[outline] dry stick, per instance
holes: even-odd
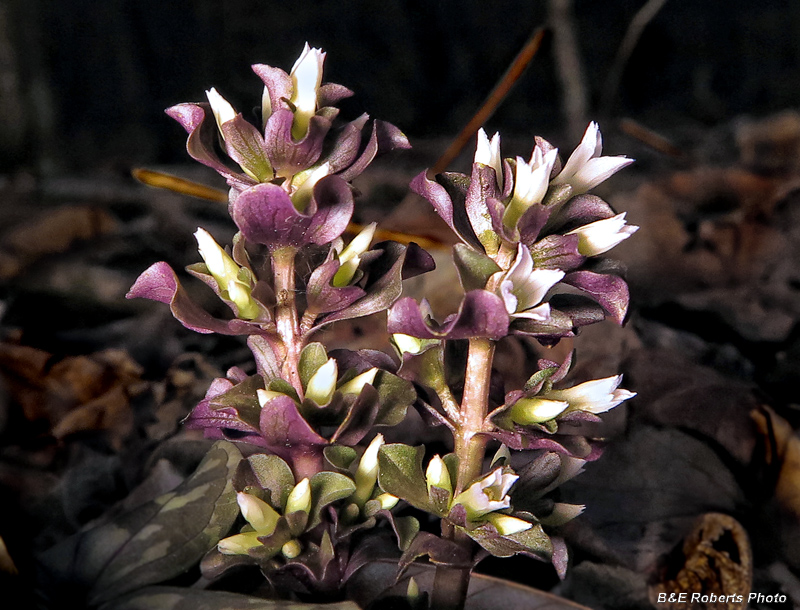
[[[588,97],[576,33],[575,23],[572,10],[573,0],[550,0],[549,5],[550,21],[554,36],[554,52],[556,61],[558,78],[561,84],[563,101],[568,130],[570,137],[579,140],[585,129],[588,121]]]
[[[451,162],[455,159],[477,131],[492,115],[522,75],[540,48],[546,34],[545,28],[539,27],[530,36],[507,70],[486,99],[483,104],[428,172],[429,178],[446,170]]]
[[[652,20],[665,4],[667,0],[648,0],[633,17],[618,50],[607,79],[601,103],[601,116],[608,117],[616,100],[624,69],[644,30],[648,24]]]

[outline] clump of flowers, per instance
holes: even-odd
[[[471,175],[444,173],[430,180],[423,171],[410,186],[430,202],[460,240],[452,252],[465,295],[457,312],[438,323],[426,302],[401,297],[402,280],[432,269],[432,258],[417,246],[374,241],[374,224],[348,240],[344,236],[354,210],[351,182],[379,153],[409,146],[404,134],[391,125],[362,116],[336,129],[337,102],[352,93],[343,86],[323,82],[324,53],[307,45],[290,72],[259,64],[252,68],[264,84],[259,125],[248,122],[212,87],[205,103],[179,104],[166,111],[188,131],[188,154],[223,175],[229,186],[229,212],[239,232],[226,248],[200,227],[195,234],[201,261],[186,270],[208,285],[232,311],[226,319],[215,318],[192,301],[167,263],[155,263],[139,277],[128,295],[167,303],[177,320],[196,332],[244,335],[255,359],[255,375],[235,367],[216,380],[185,422],[213,439],[234,441],[247,449],[231,480],[240,525],[217,536],[201,567],[211,581],[242,565],[257,566],[278,595],[337,596],[348,578],[375,557],[394,557],[401,568],[423,555],[442,568],[432,592],[433,607],[463,605],[471,567],[485,555],[506,556],[523,553],[552,563],[563,577],[567,551],[555,528],[580,514],[583,507],[554,502],[548,494],[600,454],[599,445],[574,423],[588,422],[635,395],[621,388],[619,376],[562,387],[571,363],[542,360],[522,389],[508,389],[492,365],[496,342],[512,334],[551,345],[606,317],[621,325],[628,309],[628,288],[617,267],[600,257],[637,230],[589,190],[630,163],[630,158],[602,156],[601,135],[595,122],[563,165],[555,147],[537,137],[530,159],[501,157],[499,134],[490,139],[480,130]],[[328,349],[312,339],[326,325],[386,310],[396,354]],[[426,454],[426,447],[387,442],[376,430],[400,425],[411,406],[452,432],[453,451],[443,456]],[[462,387],[451,387],[450,344],[465,343],[468,352]],[[422,531],[415,516],[395,514],[408,505],[441,520],[441,535]],[[526,466],[513,469],[511,450],[528,450]],[[504,388],[502,401],[489,388]],[[489,446],[497,452],[487,465]]]

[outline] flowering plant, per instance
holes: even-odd
[[[426,302],[401,297],[403,280],[433,269],[433,259],[415,244],[373,243],[375,225],[368,226],[348,241],[345,236],[354,207],[352,182],[379,153],[410,146],[396,127],[362,116],[334,130],[338,101],[352,94],[343,86],[323,82],[324,53],[307,45],[290,72],[259,64],[252,68],[264,83],[260,125],[249,124],[214,88],[207,91],[207,103],[179,104],[166,111],[188,131],[188,154],[221,174],[229,184],[229,213],[239,232],[227,248],[201,227],[195,235],[201,260],[186,271],[209,286],[232,311],[226,319],[214,317],[192,301],[169,264],[157,262],[141,275],[127,295],[166,303],[181,324],[197,332],[244,335],[255,360],[254,375],[234,366],[214,382],[184,423],[218,441],[186,487],[154,501],[161,520],[169,503],[174,518],[201,519],[208,524],[182,565],[199,560],[205,583],[217,581],[244,565],[258,569],[266,589],[277,598],[340,599],[347,580],[375,558],[392,558],[401,570],[423,555],[438,567],[430,602],[434,608],[462,608],[472,567],[488,554],[503,557],[521,553],[552,563],[563,578],[568,551],[556,528],[580,514],[584,507],[556,502],[551,492],[600,455],[600,446],[583,425],[635,395],[621,388],[619,376],[562,387],[571,363],[541,360],[522,389],[508,389],[492,365],[497,341],[512,335],[550,346],[607,317],[621,325],[628,308],[628,289],[618,267],[599,257],[637,230],[589,190],[631,162],[630,158],[601,156],[601,135],[595,122],[563,165],[554,146],[537,137],[530,160],[502,158],[499,137],[480,132],[470,175],[445,173],[430,179],[423,171],[410,187],[429,201],[459,239],[452,256],[465,294],[457,311],[438,323]],[[326,325],[386,310],[395,352],[333,350],[313,340]],[[452,453],[432,456],[425,447],[386,441],[379,431],[401,425],[411,407],[452,433]],[[467,349],[465,369],[450,354],[461,345]],[[428,525],[430,518],[441,522],[436,534]]]

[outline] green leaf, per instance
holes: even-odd
[[[349,470],[359,454],[353,448],[341,445],[330,445],[323,448],[323,453],[325,458],[331,466],[343,474]]]
[[[486,524],[471,530],[460,528],[465,532],[482,547],[496,557],[508,557],[520,553],[529,554],[548,562],[553,552],[553,543],[540,524],[535,524],[528,530],[505,536],[499,535],[492,525]]]
[[[394,517],[394,529],[398,539],[398,545],[400,549],[404,551],[408,549],[414,539],[420,530],[420,524],[418,520],[411,516],[407,516],[403,517]]]
[[[281,458],[275,455],[261,454],[254,454],[247,459],[261,488],[270,492],[269,502],[275,509],[282,511],[289,495],[295,484],[295,478],[289,465]]]
[[[324,507],[338,500],[348,497],[354,493],[356,489],[354,481],[345,475],[333,472],[321,472],[314,475],[310,480],[312,496],[312,503],[309,528],[315,527],[321,521],[320,514]]]
[[[375,425],[393,426],[398,424],[405,418],[407,409],[415,401],[417,396],[413,386],[410,382],[386,371],[379,371],[375,384],[379,397],[380,410],[376,419]]]
[[[295,402],[299,402],[299,397],[294,387],[287,381],[283,379],[275,379],[271,380],[267,389],[285,394],[293,398]]]
[[[254,375],[246,379],[233,387],[224,393],[212,399],[210,403],[213,408],[231,408],[235,409],[240,419],[256,429],[260,428],[260,417],[261,407],[259,403],[256,391],[263,388],[263,380],[260,375]]]
[[[276,601],[229,592],[175,587],[159,587],[153,586],[103,605],[99,610],[360,610],[359,606],[353,602],[340,602],[328,604],[315,604],[286,601]]]
[[[459,276],[460,282],[465,292],[477,289],[485,289],[486,284],[491,276],[495,273],[502,270],[495,261],[483,253],[477,251],[464,244],[456,244],[453,248],[453,259]]]
[[[426,480],[422,467],[422,463],[425,450],[424,446],[414,447],[402,444],[388,444],[381,447],[378,454],[379,466],[379,484],[382,490],[398,497],[423,510],[436,513],[435,509],[429,501]]]
[[[549,367],[538,371],[531,376],[526,382],[524,386],[524,391],[529,391],[536,386],[545,382],[551,378],[558,370],[558,367]]]
[[[226,441],[219,441],[213,445],[194,473],[174,490],[118,516],[109,522],[69,538],[46,553],[41,559],[43,567],[72,590],[83,588],[89,591],[87,597],[91,605],[99,604],[119,595],[175,577],[196,564],[228,532],[239,513],[235,491],[231,482],[233,472],[242,458],[238,448]]]
[[[304,390],[307,386],[308,382],[317,370],[327,362],[328,358],[327,352],[321,343],[315,342],[307,345],[302,351],[299,359],[298,370]]]

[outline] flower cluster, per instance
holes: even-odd
[[[588,191],[633,161],[625,157],[602,157],[602,139],[596,123],[590,124],[580,144],[562,167],[556,148],[538,137],[530,160],[501,158],[499,134],[490,139],[480,130],[471,176],[446,172],[430,181],[423,172],[412,183],[412,189],[428,200],[461,240],[453,254],[466,295],[460,311],[438,327],[412,301],[399,301],[390,320],[390,332],[425,338],[499,337],[509,333],[531,336],[548,345],[575,333],[578,328],[609,317],[620,325],[624,320],[629,298],[627,286],[616,268],[603,265],[596,259],[639,229],[626,223],[624,214],[616,214],[606,202]],[[487,315],[479,317],[469,315],[475,300],[479,300]],[[557,293],[562,286],[575,288],[584,295]]]
[[[430,181],[422,172],[410,187],[429,200],[462,242],[454,246],[454,259],[465,294],[457,312],[437,324],[426,301],[400,298],[403,280],[433,268],[432,258],[413,243],[374,242],[375,224],[345,238],[353,214],[354,190],[350,184],[380,152],[409,147],[405,136],[393,126],[376,120],[365,138],[366,114],[334,130],[338,101],[352,94],[343,86],[323,82],[324,53],[307,45],[290,72],[260,64],[252,67],[263,83],[260,124],[249,123],[213,88],[206,92],[207,103],[179,104],[166,111],[188,131],[187,150],[193,158],[220,173],[230,186],[228,211],[238,230],[229,248],[221,245],[203,228],[195,232],[201,262],[188,266],[188,273],[205,283],[231,310],[226,318],[216,318],[194,303],[167,262],[155,263],[138,278],[128,295],[166,303],[182,325],[201,333],[244,335],[256,363],[252,375],[235,366],[215,381],[184,423],[210,437],[250,445],[228,485],[236,501],[241,528],[219,541],[200,566],[210,580],[243,563],[255,564],[280,593],[339,594],[345,580],[367,562],[401,552],[400,567],[425,554],[435,563],[467,571],[487,552],[499,557],[522,553],[553,563],[563,578],[567,548],[553,529],[581,513],[581,506],[558,503],[548,494],[600,454],[596,443],[569,424],[597,421],[598,415],[633,397],[618,376],[562,387],[571,359],[560,364],[543,360],[523,388],[506,392],[502,376],[491,377],[495,343],[510,335],[533,338],[548,346],[607,316],[621,325],[628,309],[628,290],[618,268],[598,258],[637,230],[603,200],[587,192],[632,161],[623,157],[604,157],[598,126],[592,122],[579,146],[563,165],[554,146],[538,138],[530,158],[502,159],[499,134],[489,139],[481,129],[471,175],[445,173]],[[388,310],[388,330],[402,362],[376,350],[329,350],[311,338],[328,324]],[[375,428],[401,425],[411,405],[452,431],[454,452],[426,460],[426,447],[386,442]],[[443,520],[442,537],[422,530],[416,518],[391,512],[401,501]],[[469,342],[465,371],[455,371],[446,357],[453,341]],[[530,450],[528,465],[512,470],[509,450]],[[393,531],[392,549],[380,542],[379,521]],[[488,443],[501,445],[487,472],[483,469]]]

